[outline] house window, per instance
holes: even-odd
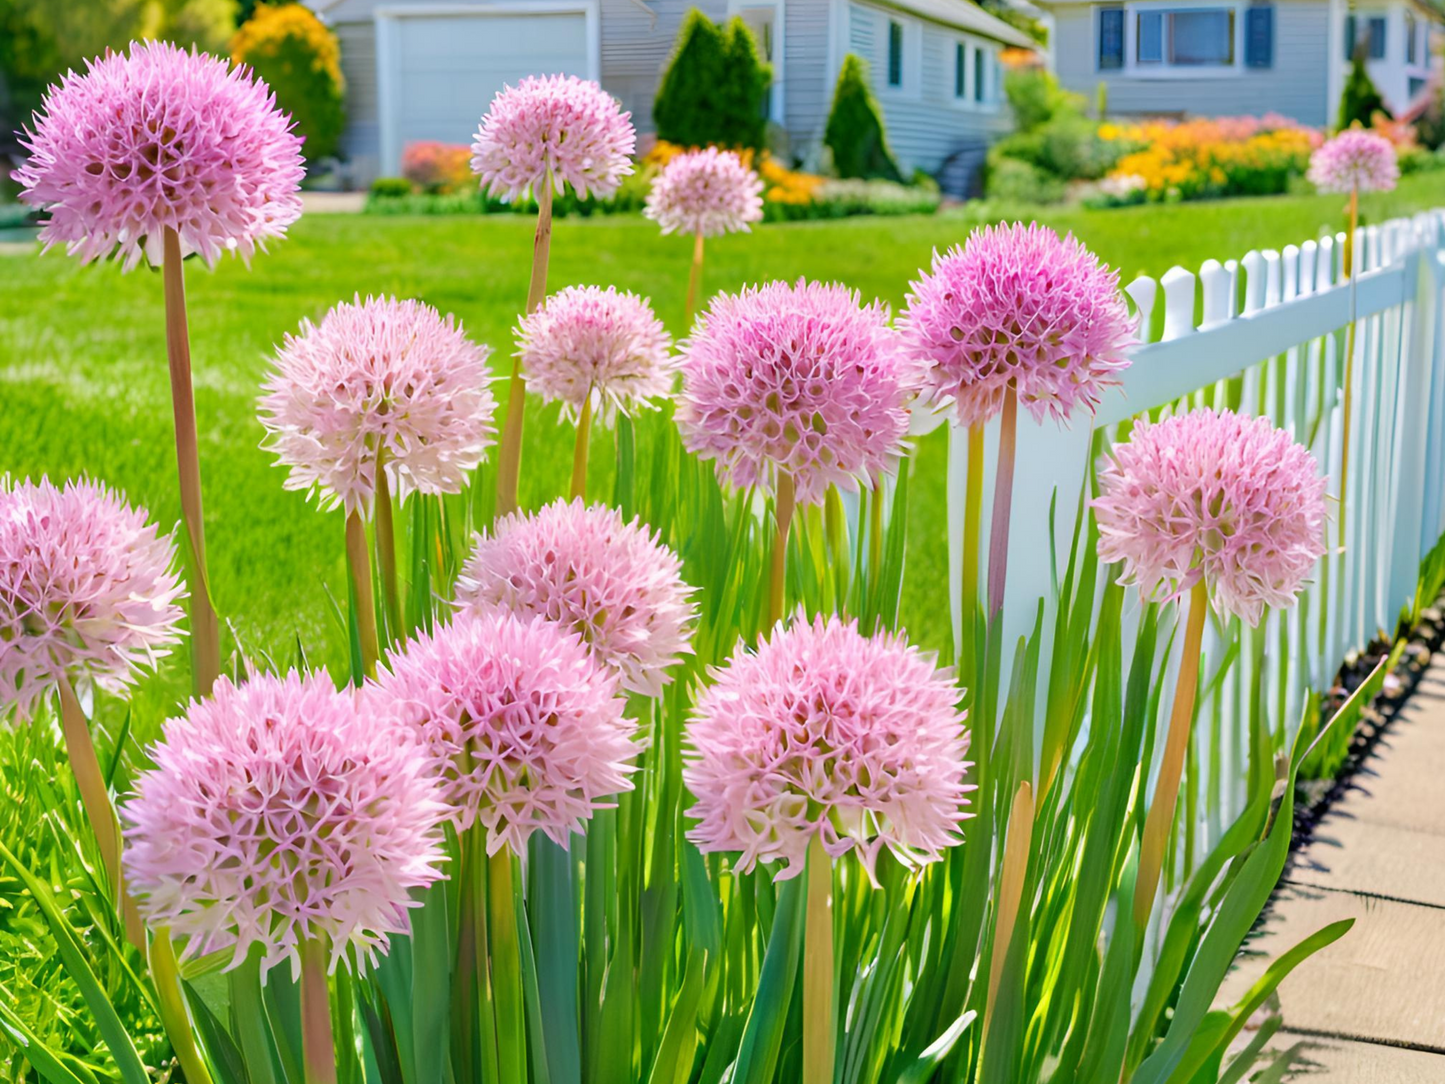
[[[1098,10],[1098,33],[1097,37],[1098,51],[1097,68],[1102,71],[1122,69],[1124,65],[1124,45],[1125,13],[1122,7],[1105,7]]]
[[[904,40],[903,27],[899,22],[890,20],[888,26],[888,55],[887,80],[890,87],[901,88],[903,84],[903,62]]]
[[[966,99],[968,83],[967,78],[967,64],[968,48],[963,42],[955,43],[954,99]]]
[[[1371,16],[1364,20],[1365,24],[1363,31],[1367,36],[1367,55],[1370,60],[1382,60],[1386,54],[1386,18],[1382,16]],[[1345,60],[1352,60],[1355,53],[1361,31],[1358,16],[1351,14],[1346,17],[1345,34]]]
[[[1417,21],[1413,13],[1406,11],[1405,18],[1406,46],[1406,62],[1412,64],[1419,64],[1420,60],[1417,54],[1419,43],[1419,30]]]
[[[1134,64],[1146,68],[1169,67],[1201,68],[1208,67],[1232,67],[1235,62],[1235,9],[1222,7],[1169,10],[1143,10],[1136,13]]]
[[[985,103],[988,99],[988,54],[980,47],[974,47],[974,101],[979,104]]]

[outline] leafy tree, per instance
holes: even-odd
[[[766,136],[765,101],[771,81],[771,67],[761,59],[752,33],[739,17],[722,27],[696,9],[691,9],[684,20],[674,52],[661,81],[653,107],[653,118],[660,139],[685,146],[719,145],[724,147],[762,149]]]
[[[230,45],[234,62],[249,64],[274,92],[280,107],[293,115],[296,132],[304,138],[303,153],[310,162],[333,155],[345,126],[344,83],[340,65],[340,48],[336,36],[305,5],[257,3],[252,17],[237,31]]]
[[[235,29],[236,0],[0,0],[0,131],[8,133],[28,122],[32,112],[39,108],[46,87],[70,69],[83,70],[85,62],[108,49],[122,49],[134,39],[159,38],[219,53]]]
[[[1339,110],[1338,127],[1343,130],[1357,123],[1369,127],[1375,112],[1384,112],[1389,115],[1383,99],[1368,73],[1366,66],[1368,38],[1358,44],[1354,51],[1350,70],[1342,91]]]
[[[833,102],[825,130],[824,141],[831,151],[835,172],[842,178],[879,178],[902,182],[901,172],[887,144],[882,113],[869,84],[867,64],[859,57],[850,53],[845,56],[836,86]]]

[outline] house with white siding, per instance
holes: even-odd
[[[1335,124],[1344,80],[1357,44],[1365,45],[1368,72],[1392,113],[1405,112],[1426,89],[1434,63],[1429,40],[1439,21],[1433,9],[1414,0],[1364,0],[1352,5],[1343,0],[1035,0],[1049,14],[1051,63],[1062,85],[1094,98],[1102,84],[1111,116],[1230,116],[1278,113],[1315,127]]]
[[[718,22],[738,14],[750,25],[775,74],[767,111],[785,135],[791,155],[816,165],[838,71],[847,53],[867,60],[892,147],[905,173],[922,168],[961,186],[991,141],[1012,127],[1002,90],[1000,52],[1009,46],[1032,47],[1031,39],[968,0],[340,0],[305,0],[338,35],[347,87],[348,128],[342,146],[358,181],[398,173],[403,149],[413,141],[469,142],[496,91],[529,74],[567,73],[597,80],[631,112],[640,133],[650,133],[652,101],[686,13],[693,5]]]

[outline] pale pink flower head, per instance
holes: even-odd
[[[898,635],[883,633],[867,638],[836,616],[809,621],[800,611],[790,628],[779,625],[754,653],[742,650],[713,675],[716,682],[702,691],[686,733],[692,750],[682,773],[696,801],[688,814],[698,822],[687,834],[704,852],[739,852],[735,868],[745,872],[759,862],[785,861],[779,880],[802,873],[810,841],[817,836],[832,858],[855,850],[871,879],[878,852],[885,844],[905,866],[914,867],[940,859],[943,849],[960,843],[959,825],[965,817],[968,736],[958,703],[963,693],[949,674]]]
[[[860,479],[874,481],[897,465],[909,429],[909,404],[917,389],[917,368],[904,359],[885,304],[862,305],[858,294],[839,284],[811,283],[800,279],[796,286],[775,281],[734,295],[718,294],[683,345],[683,380],[675,417],[687,449],[715,462],[721,479],[740,487],[771,482],[777,470],[792,474],[800,504],[821,504],[829,484],[856,491]]]
[[[420,634],[399,653],[393,653],[366,694],[371,709],[399,720],[426,748],[458,832],[480,823],[486,834],[488,855],[507,847],[522,856],[531,833],[538,830],[562,847],[611,796],[632,787],[635,724],[626,718],[615,675],[597,662],[577,636],[540,617],[523,618],[500,610],[481,613],[463,612],[433,634]]]
[[[90,481],[69,481],[60,489],[49,481],[12,483],[0,475],[0,717],[12,708],[22,719],[65,678],[76,684],[91,683],[113,693],[124,693],[143,669],[153,667],[180,638],[182,589],[175,571],[176,548],[171,537],[160,535],[143,509],[130,507],[120,495]]]
[[[285,487],[318,492],[323,507],[341,505],[349,512],[371,510],[379,454],[394,492],[402,499],[413,491],[429,494],[458,493],[493,441],[495,407],[487,349],[470,341],[459,323],[419,301],[360,297],[333,307],[317,326],[303,319],[298,335],[287,335],[277,354],[275,372],[265,381],[259,416],[269,435],[267,445],[290,470]]]
[[[560,499],[531,514],[514,513],[498,521],[491,535],[481,535],[460,574],[457,603],[468,609],[502,609],[525,616],[539,615],[575,633],[590,649],[597,660],[620,675],[621,684],[628,692],[657,697],[670,679],[668,672],[690,648],[696,610],[692,588],[682,581],[679,558],[639,521],[625,522],[617,510],[601,505],[585,506],[580,498],[568,503]]]
[[[363,972],[387,951],[391,935],[408,933],[412,892],[441,878],[443,804],[425,752],[393,720],[361,711],[356,690],[338,692],[324,670],[301,677],[294,671],[284,677],[262,674],[238,686],[223,675],[209,698],[191,703],[183,717],[169,720],[151,754],[155,767],[141,775],[124,807],[126,879],[143,917],[184,941],[184,959],[229,950],[228,968],[239,966],[253,946],[261,946],[261,973],[289,961],[293,978],[300,973],[300,942],[324,938],[330,943],[332,970],[344,962]]]
[[[672,340],[645,298],[610,287],[570,286],[551,296],[539,309],[521,319],[516,332],[518,353],[529,389],[538,392],[545,401],[561,401],[564,411],[575,418],[590,398],[604,420],[610,421],[617,410],[628,413],[670,393],[676,365],[671,354]]]
[[[480,176],[482,188],[496,196],[515,201],[534,194],[549,180],[559,195],[568,184],[581,197],[607,198],[617,190],[623,178],[633,172],[632,156],[637,138],[628,113],[621,111],[616,100],[595,82],[564,75],[527,76],[514,87],[506,86],[495,96],[472,145],[471,170]]]
[[[1388,191],[1394,189],[1399,181],[1399,170],[1395,148],[1387,139],[1376,133],[1353,127],[1340,133],[1312,152],[1307,177],[1319,191],[1337,193]]]
[[[1114,447],[1099,473],[1100,496],[1091,502],[1099,530],[1098,553],[1103,562],[1123,562],[1121,583],[1137,585],[1144,600],[1175,600],[1203,578],[1215,608],[1257,626],[1265,607],[1289,607],[1324,551],[1325,483],[1311,454],[1268,420],[1206,409],[1170,417],[1158,423],[1136,421],[1128,442]]]
[[[671,159],[655,178],[646,201],[645,216],[657,222],[664,233],[698,234],[709,237],[731,232],[748,231],[751,223],[763,218],[763,184],[759,176],[741,160],[735,152],[709,148],[681,153]]]
[[[282,236],[301,213],[299,188],[303,175],[300,138],[292,133],[290,117],[280,112],[269,88],[246,68],[161,41],[133,42],[128,51],[91,60],[83,74],[68,73],[58,87],[53,87],[21,140],[30,157],[15,174],[24,202],[50,212],[40,234],[47,246],[61,244],[86,262],[115,255],[128,271],[144,256],[154,266],[161,264],[164,230],[177,230],[182,255],[197,254],[209,265],[228,251],[248,260],[267,238]]]
[[[924,382],[933,399],[953,402],[959,425],[980,425],[999,413],[1010,388],[1039,422],[1048,414],[1064,424],[1079,406],[1093,412],[1116,373],[1130,364],[1125,351],[1134,343],[1133,326],[1115,275],[1072,235],[1062,239],[1046,226],[1014,224],[975,229],[965,246],[934,254],[931,271],[914,283],[899,323],[907,352],[925,367]]]

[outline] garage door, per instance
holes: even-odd
[[[433,140],[451,143],[469,143],[496,92],[528,75],[562,73],[588,77],[591,73],[587,14],[579,10],[553,12],[396,15],[381,30],[385,42],[380,52],[383,165],[389,173],[397,173],[403,148],[412,141]]]

